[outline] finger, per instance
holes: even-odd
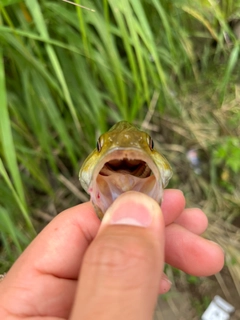
[[[0,291],[1,301],[5,307],[6,311],[11,309],[11,314],[15,314],[17,319],[19,313],[31,317],[36,314],[48,316],[54,315],[60,318],[68,318],[73,301],[76,289],[77,281],[82,259],[87,247],[97,233],[100,223],[90,203],[85,203],[67,210],[58,215],[35,239],[18,259],[8,273],[0,287]],[[18,295],[18,302],[13,306],[12,302],[15,298]]]
[[[17,281],[20,287],[22,283],[26,286],[32,281],[33,274],[52,275],[58,278],[77,279],[82,258],[89,244],[96,235],[100,223],[91,204],[89,203],[85,203],[66,210],[53,219],[34,240],[17,260],[8,273],[7,280],[14,279],[15,284]]]
[[[97,233],[100,223],[91,204],[88,202],[66,210],[57,216],[38,236],[29,247],[24,254],[24,257],[27,256],[31,266],[34,260],[39,272],[53,275],[62,278],[69,278],[73,279],[77,278],[81,261],[86,249]]]
[[[166,238],[165,241],[165,258],[166,262],[177,268],[178,268],[189,274],[197,276],[209,276],[218,272],[222,269],[224,262],[224,255],[222,250],[220,246],[215,243],[202,238],[194,234],[180,226],[176,224],[172,224],[166,228],[165,233]]]
[[[198,235],[202,234],[207,228],[208,224],[208,220],[206,215],[203,212],[203,211],[197,208],[190,208],[188,209],[184,209],[180,216],[176,219],[175,223],[179,224],[180,225],[186,229]]]
[[[71,320],[80,319],[93,319],[96,317],[100,320],[117,319],[151,319],[157,298],[160,280],[162,275],[163,265],[164,229],[164,222],[159,205],[153,200],[145,195],[134,192],[126,192],[117,199],[105,214],[99,233],[86,252],[82,265],[80,279]]]
[[[58,277],[69,278],[77,278],[80,264],[85,251],[89,244],[94,238],[99,228],[100,222],[95,213],[93,206],[88,202],[66,210],[58,215],[38,236],[31,244],[17,262],[18,264],[17,269],[18,267],[26,256],[29,261],[28,265],[30,269],[34,261],[40,272],[54,275]],[[165,198],[165,203],[163,200],[163,210],[165,210],[165,217],[167,214],[167,219],[174,220],[184,206],[184,198],[182,192],[177,190],[166,190]],[[169,198],[170,206],[166,202]],[[41,251],[41,255],[37,254]]]
[[[170,289],[172,285],[172,282],[170,281],[165,273],[164,272],[160,281],[159,289],[158,293],[160,294],[164,294],[168,292]]]
[[[161,207],[165,221],[165,224],[168,225],[175,221],[181,214],[184,209],[185,205],[185,199],[183,194],[180,190],[174,189],[168,189],[164,191],[163,200],[161,206]]]

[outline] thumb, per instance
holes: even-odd
[[[71,320],[82,319],[94,319],[95,317],[100,320],[137,319],[151,319],[153,315],[154,309],[157,299],[160,281],[162,276],[164,260],[164,221],[159,204],[149,197],[143,194],[135,192],[127,192],[120,196],[106,212],[97,236],[91,244],[85,254],[82,265],[79,280],[75,301],[72,312]]]

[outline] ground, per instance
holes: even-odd
[[[235,307],[236,310],[229,320],[239,320],[240,316],[239,295],[234,284],[227,268],[226,267],[220,272],[221,276],[224,280],[224,286],[221,288],[222,283],[217,280],[215,276],[207,278],[203,278],[199,285],[190,285],[186,286],[186,282],[182,284],[180,280],[176,280],[176,284],[167,295],[159,296],[157,306],[155,312],[154,320],[199,320],[201,316],[215,295],[218,295]],[[204,297],[208,297],[208,302],[204,304]],[[225,286],[227,286],[227,291]]]

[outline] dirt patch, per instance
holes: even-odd
[[[167,294],[159,297],[154,316],[154,320],[199,320],[201,316],[211,302],[215,295],[218,295],[235,307],[236,311],[230,318],[232,320],[240,320],[240,306],[239,295],[228,268],[226,266],[217,277],[201,278],[197,284],[193,284],[183,280],[182,276],[176,277],[175,282],[176,286]]]

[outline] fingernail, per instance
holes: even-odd
[[[143,227],[148,227],[150,226],[157,211],[160,211],[159,206],[154,200],[147,196],[141,193],[137,192],[127,192],[118,197],[105,214],[103,219],[103,223],[107,223],[117,225],[127,225]]]
[[[171,285],[172,285],[172,283],[165,273],[163,273],[161,281],[165,282]]]

